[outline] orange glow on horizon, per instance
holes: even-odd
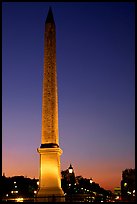
[[[80,175],[85,178],[93,178],[93,182],[97,183],[102,187],[113,192],[115,187],[121,186],[120,185],[122,171],[123,170],[127,167],[124,163],[117,163],[116,167],[113,163],[111,164],[107,164],[105,165],[100,163],[88,164],[84,161],[83,163],[82,160],[79,164],[75,162],[71,162],[74,170],[75,176],[80,176]],[[3,159],[2,162],[2,173],[5,173],[5,176],[8,177],[17,176],[21,176],[38,179],[39,177],[39,156],[36,151],[35,158],[31,159],[32,163],[28,162],[30,161],[28,157],[26,155],[25,159],[23,156],[19,155],[19,159],[17,156],[13,159],[12,155],[8,155],[8,161],[7,163],[7,159]],[[61,161],[61,171],[66,169],[69,168],[70,163],[65,161]],[[127,168],[134,168],[129,163],[129,167]]]

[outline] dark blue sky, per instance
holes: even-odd
[[[38,178],[39,166],[39,155],[36,150],[40,146],[41,138],[41,116],[42,94],[42,82],[44,55],[44,26],[49,7],[52,6],[53,13],[56,25],[56,43],[58,84],[59,102],[59,133],[60,147],[64,150],[61,159],[61,170],[67,169],[71,161],[76,175],[81,175],[85,177],[91,177],[103,187],[110,189],[120,185],[121,173],[126,168],[134,168],[135,156],[135,123],[134,115],[135,109],[135,7],[134,3],[104,3],[98,2],[84,3],[63,3],[59,2],[55,3],[41,3],[37,2],[27,3],[5,3],[2,3],[2,135],[3,171],[7,176],[18,175],[24,175]]]

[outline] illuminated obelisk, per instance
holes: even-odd
[[[60,160],[60,155],[62,154],[62,150],[59,147],[58,124],[58,95],[57,82],[56,59],[56,31],[55,24],[51,8],[49,10],[45,24],[44,49],[44,64],[43,85],[42,108],[42,130],[41,145],[38,149],[40,156],[40,171],[39,186],[39,190],[37,194],[38,201],[48,202],[49,201],[53,201],[53,197],[57,201],[64,201],[64,195],[63,191],[61,187],[61,183]]]

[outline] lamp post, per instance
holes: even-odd
[[[73,168],[71,164],[70,165],[68,169],[69,175],[69,183],[70,181],[69,186],[69,190],[70,198],[70,202],[72,202],[72,198],[73,188],[74,187],[73,184]]]
[[[92,192],[93,188],[92,183],[93,183],[93,179],[91,177],[89,181],[90,181],[90,186],[91,184],[90,188],[91,192],[90,190],[91,194],[92,195],[93,193]],[[94,199],[93,196],[90,197],[92,197],[91,201],[94,202],[95,197]]]
[[[70,168],[69,166],[68,170],[70,174],[73,173],[73,169],[70,163]]]

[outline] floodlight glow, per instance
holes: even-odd
[[[23,198],[17,198],[16,201],[19,202],[23,202]]]

